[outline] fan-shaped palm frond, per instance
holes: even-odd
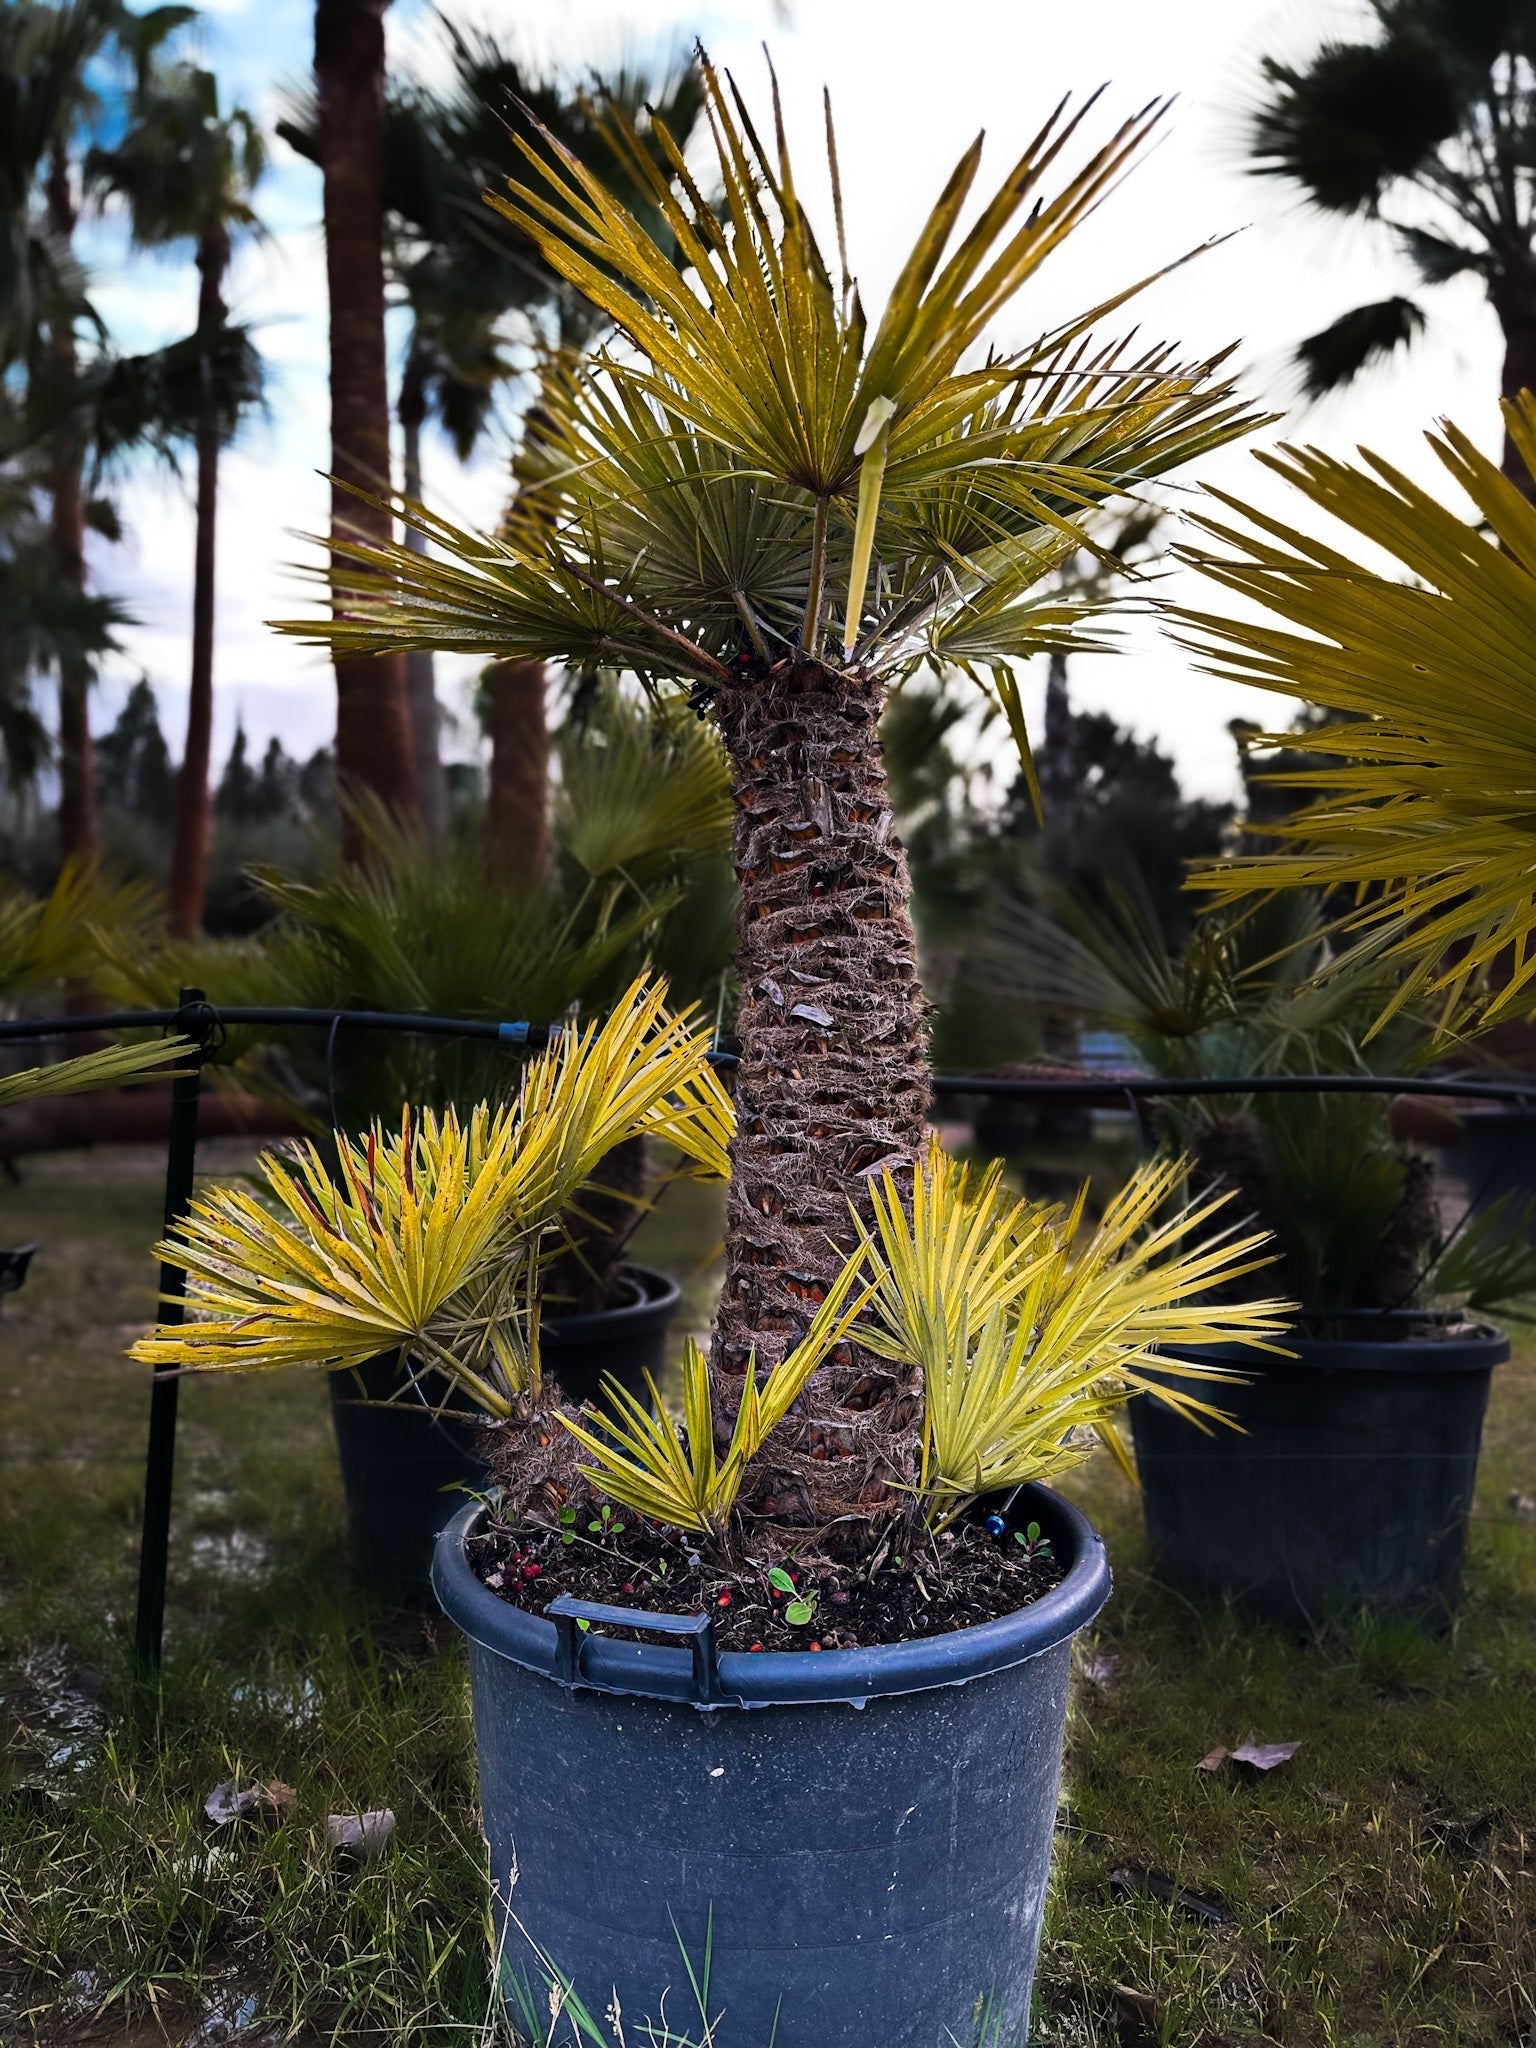
[[[570,721],[561,734],[555,829],[560,848],[595,882],[620,875],[641,891],[660,887],[697,862],[729,852],[733,814],[727,758],[716,736],[677,695],[648,704],[627,699],[609,682],[596,715]]]
[[[875,1278],[871,1322],[858,1335],[875,1354],[923,1368],[923,1450],[917,1486],[933,1521],[945,1522],[980,1493],[1056,1474],[1081,1459],[1131,1394],[1149,1387],[1143,1368],[1171,1369],[1164,1345],[1180,1355],[1179,1373],[1197,1381],[1231,1379],[1231,1372],[1183,1360],[1184,1347],[1233,1341],[1263,1344],[1282,1329],[1280,1301],[1248,1302],[1226,1310],[1203,1305],[1207,1290],[1261,1267],[1262,1236],[1206,1235],[1191,1251],[1179,1249],[1221,1206],[1209,1200],[1167,1212],[1185,1163],[1165,1160],[1140,1167],[1085,1243],[1080,1240],[1083,1197],[1070,1212],[1021,1201],[1003,1216],[994,1173],[972,1188],[934,1145],[908,1196],[885,1174],[867,1246]],[[1220,1413],[1192,1393],[1158,1383],[1157,1394],[1192,1419]]]
[[[1356,465],[1307,449],[1260,457],[1317,508],[1392,557],[1407,575],[1400,580],[1218,491],[1249,531],[1207,517],[1199,522],[1228,551],[1181,550],[1206,575],[1268,615],[1241,619],[1181,607],[1171,613],[1178,637],[1210,672],[1330,708],[1350,721],[1273,740],[1295,750],[1348,756],[1344,763],[1282,778],[1322,791],[1316,802],[1267,830],[1295,849],[1229,861],[1200,879],[1223,896],[1292,886],[1356,892],[1343,927],[1388,968],[1408,968],[1400,987],[1381,1001],[1384,1016],[1427,994],[1441,999],[1446,1027],[1530,1010],[1536,978],[1536,801],[1536,510],[1462,432],[1447,424],[1429,444],[1487,526],[1470,524],[1388,463],[1368,454]],[[1508,429],[1526,460],[1536,458],[1536,399],[1526,394],[1505,409]]]
[[[404,1347],[417,1367],[440,1371],[488,1414],[505,1418],[520,1397],[538,1397],[537,1272],[556,1219],[616,1145],[650,1133],[668,1139],[698,1172],[724,1174],[732,1111],[704,1056],[708,1037],[687,1013],[668,1014],[665,986],[636,983],[606,1021],[569,1034],[528,1070],[516,1102],[494,1110],[482,1103],[468,1118],[406,1111],[397,1133],[376,1126],[361,1142],[336,1133],[340,1172],[334,1176],[314,1144],[262,1159],[266,1200],[235,1183],[202,1195],[159,1255],[188,1273],[195,1320],[151,1331],[132,1348],[140,1362],[206,1370],[355,1365],[383,1350]]]
[[[0,998],[7,1000],[31,991],[93,976],[109,943],[141,948],[150,944],[160,911],[157,894],[147,883],[110,881],[88,866],[68,862],[47,897],[36,898],[12,880],[0,880]]]

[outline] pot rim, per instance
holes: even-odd
[[[626,1264],[620,1270],[620,1279],[639,1288],[639,1298],[595,1311],[574,1315],[562,1315],[555,1309],[542,1319],[540,1344],[552,1350],[600,1339],[624,1339],[638,1326],[648,1328],[675,1315],[683,1291],[677,1279],[649,1267]]]
[[[1484,1372],[1509,1359],[1511,1348],[1510,1336],[1494,1324],[1479,1319],[1473,1334],[1443,1341],[1411,1336],[1394,1341],[1343,1338],[1321,1339],[1286,1334],[1281,1340],[1292,1355],[1279,1358],[1240,1344],[1166,1347],[1170,1355],[1216,1364],[1239,1366],[1245,1379],[1321,1370],[1412,1374],[1429,1376]],[[1220,1389],[1212,1396],[1219,1402]]]
[[[1068,1568],[1063,1582],[1037,1601],[1003,1616],[944,1634],[901,1643],[819,1652],[724,1652],[714,1657],[711,1617],[699,1617],[696,1627],[718,1682],[702,1694],[696,1681],[700,1652],[652,1646],[592,1631],[575,1639],[574,1675],[561,1674],[561,1630],[554,1621],[504,1601],[479,1581],[465,1556],[465,1541],[486,1504],[472,1502],[447,1525],[438,1539],[432,1567],[432,1587],[445,1612],[475,1645],[567,1688],[676,1701],[704,1710],[832,1703],[861,1706],[874,1697],[959,1685],[1033,1659],[1067,1641],[1095,1618],[1110,1595],[1111,1577],[1103,1540],[1079,1509],[1041,1484],[1022,1489],[1020,1514],[1039,1522]],[[634,1628],[647,1626],[644,1611],[635,1610]]]

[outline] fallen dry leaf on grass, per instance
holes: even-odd
[[[1202,1758],[1196,1767],[1200,1772],[1213,1773],[1229,1762],[1245,1765],[1260,1772],[1267,1772],[1288,1761],[1296,1754],[1300,1746],[1299,1742],[1267,1744],[1246,1743],[1234,1749],[1218,1747]]]
[[[1079,1661],[1083,1677],[1100,1691],[1108,1691],[1114,1683],[1120,1670],[1121,1656],[1116,1652],[1103,1652],[1085,1656]]]
[[[1267,1772],[1288,1761],[1296,1754],[1300,1746],[1299,1742],[1282,1742],[1269,1744],[1245,1744],[1232,1751],[1231,1758],[1233,1762],[1247,1765],[1259,1771]]]
[[[396,1826],[396,1818],[392,1810],[382,1809],[350,1814],[331,1814],[327,1816],[326,1831],[328,1844],[333,1848],[364,1858],[377,1854],[388,1841]]]
[[[216,1785],[204,1801],[205,1815],[218,1826],[247,1818],[257,1818],[272,1821],[280,1819],[292,1809],[297,1797],[294,1789],[281,1781],[257,1782],[240,1788],[231,1779]]]

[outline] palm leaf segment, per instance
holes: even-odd
[[[1181,551],[1209,577],[1269,614],[1241,620],[1195,609],[1174,610],[1178,636],[1213,674],[1312,701],[1347,718],[1311,732],[1269,736],[1277,746],[1349,759],[1282,777],[1323,792],[1293,818],[1264,828],[1293,848],[1231,862],[1200,879],[1223,895],[1295,886],[1357,892],[1344,928],[1387,965],[1408,970],[1386,1011],[1427,995],[1443,1003],[1446,1025],[1528,1012],[1536,995],[1536,510],[1462,432],[1448,424],[1429,443],[1486,526],[1471,525],[1389,464],[1369,454],[1356,466],[1307,449],[1260,457],[1316,506],[1389,555],[1408,575],[1400,581],[1222,493],[1214,493],[1256,531],[1243,531],[1209,518],[1199,523],[1234,552]],[[1509,432],[1525,462],[1536,462],[1536,400],[1528,393],[1504,408]],[[1486,970],[1503,955],[1498,976],[1485,987]]]
[[[531,179],[493,202],[554,270],[590,296],[630,346],[569,368],[547,388],[538,519],[514,520],[495,539],[472,534],[411,505],[398,508],[438,548],[440,560],[392,546],[352,545],[342,616],[281,623],[308,639],[357,651],[412,646],[627,666],[643,675],[718,684],[755,662],[849,660],[893,674],[936,657],[993,677],[1021,742],[1024,730],[1008,664],[1042,647],[1071,644],[1082,606],[1035,599],[1032,586],[1081,543],[1091,510],[1251,425],[1211,362],[1182,367],[1168,352],[1092,343],[1088,329],[1139,285],[1017,354],[970,362],[986,326],[1117,181],[1164,110],[1154,106],[1127,123],[1052,195],[1044,189],[1086,112],[1056,111],[946,257],[978,172],[980,143],[965,153],[918,238],[873,332],[843,260],[836,283],[808,224],[780,127],[766,149],[732,86],[704,64],[702,75],[724,201],[712,210],[661,123],[648,131],[666,159],[660,168],[619,107],[609,109],[610,136],[665,225],[659,240],[552,136],[525,148]]]
[[[617,1143],[649,1132],[676,1145],[694,1170],[723,1177],[733,1113],[705,1058],[708,1037],[687,1014],[667,1014],[664,987],[636,983],[606,1021],[569,1034],[529,1070],[517,1102],[493,1112],[483,1104],[469,1117],[406,1112],[398,1133],[375,1129],[361,1142],[338,1135],[339,1172],[333,1179],[314,1145],[262,1159],[266,1199],[234,1184],[196,1200],[190,1217],[159,1255],[186,1271],[196,1321],[149,1332],[131,1351],[143,1363],[213,1370],[299,1365],[343,1367],[401,1346],[417,1367],[435,1368],[490,1415],[505,1417],[520,1398],[538,1396],[537,1289],[540,1254],[557,1218]]]

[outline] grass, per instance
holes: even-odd
[[[478,2045],[489,2036],[483,1874],[461,1656],[445,1625],[375,1607],[346,1580],[340,1495],[323,1386],[296,1375],[184,1385],[166,1677],[158,1695],[135,1688],[122,1645],[130,1627],[147,1388],[121,1347],[151,1313],[160,1159],[128,1151],[42,1162],[0,1196],[0,1242],[40,1241],[31,1279],[0,1317],[0,2042],[216,2042],[221,2014],[252,2022],[237,2039]],[[1430,2048],[1529,2048],[1536,2040],[1536,1527],[1510,1513],[1509,1495],[1536,1493],[1536,1347],[1497,1375],[1462,1620],[1441,1643],[1396,1630],[1342,1630],[1310,1648],[1183,1603],[1148,1576],[1133,1495],[1097,1464],[1069,1484],[1109,1536],[1118,1590],[1086,1658],[1111,1680],[1077,1685],[1055,1884],[1041,1960],[1038,2041],[1056,2048]],[[705,1320],[718,1211],[700,1190],[681,1187],[648,1225],[642,1255],[689,1277],[687,1321]],[[279,1824],[209,1825],[201,1802],[230,1778],[285,1781],[296,1800]],[[384,1853],[357,1867],[324,1846],[327,1814],[383,1807],[398,1817]],[[1222,1902],[1220,1926],[1114,1890],[1112,1872],[1137,1865]],[[1262,1779],[1197,1773],[1200,1757],[1246,1738],[1300,1741],[1295,1759]]]

